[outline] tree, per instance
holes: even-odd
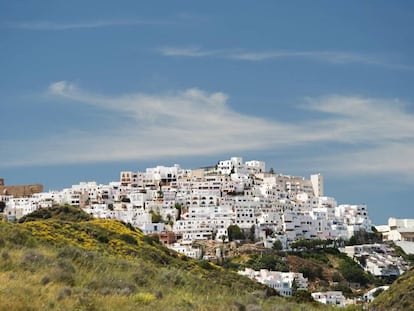
[[[255,225],[252,225],[249,232],[249,238],[251,241],[252,242],[256,241],[255,240]]]
[[[282,242],[280,240],[276,240],[273,244],[272,249],[273,249],[277,251],[281,251],[283,248]]]
[[[162,218],[161,214],[153,211],[150,211],[151,215],[151,222],[154,223],[159,223],[163,222],[163,218]]]
[[[314,302],[314,300],[310,292],[306,290],[297,290],[294,295],[294,299],[296,302],[303,303]]]
[[[274,174],[274,170],[272,166],[269,170],[270,175],[271,174]]]
[[[173,223],[172,216],[169,214],[168,213],[166,217],[167,219],[166,224],[173,225]]]
[[[240,228],[239,226],[235,225],[231,225],[227,228],[229,241],[238,240],[246,239],[245,238],[243,231]]]
[[[176,208],[178,212],[177,211],[177,215],[176,220],[180,220],[181,218],[182,208],[182,204],[178,203],[175,203],[174,208],[175,206],[175,210]]]
[[[341,273],[335,272],[334,272],[332,276],[332,281],[335,282],[340,282],[342,278],[340,274]]]
[[[348,241],[347,245],[359,245],[364,244],[381,243],[382,241],[382,234],[379,232],[375,230],[374,232],[368,232],[364,230],[359,230],[361,231],[356,231],[352,237]]]
[[[340,264],[339,269],[345,279],[349,282],[359,283],[363,285],[367,284],[369,280],[368,280],[367,276],[364,272],[359,266],[356,262],[349,258],[344,258]]]
[[[0,201],[0,213],[2,213],[4,211],[6,203],[5,205],[5,202],[1,201]]]

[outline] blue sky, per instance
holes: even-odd
[[[146,167],[178,163],[186,169],[209,165],[232,156],[241,156],[246,160],[263,160],[278,173],[306,176],[319,172],[325,176],[325,194],[335,197],[339,203],[367,203],[372,221],[384,224],[390,216],[414,218],[412,198],[414,179],[414,6],[410,1],[118,1],[0,1],[0,93],[2,134],[0,138],[0,175],[9,184],[43,183],[46,189],[60,189],[82,181],[106,182],[118,179],[120,170],[144,171]]]

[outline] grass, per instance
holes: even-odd
[[[333,308],[316,303],[297,303],[291,299],[275,296],[275,292],[236,273],[207,262],[190,259],[160,245],[153,240],[145,237],[140,231],[118,221],[91,219],[69,208],[61,211],[57,210],[28,217],[22,223],[14,224],[0,222],[0,311],[7,310],[138,310],[214,310],[218,311],[225,310],[332,310]]]
[[[391,285],[389,289],[381,293],[374,301],[370,306],[371,310],[379,311],[408,310],[414,310],[414,268],[412,268],[401,276]]]

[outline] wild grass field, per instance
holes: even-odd
[[[144,235],[138,230],[118,221],[92,219],[77,208],[66,206],[32,214],[16,224],[0,222],[0,311],[21,310],[152,310],[224,310],[278,310],[282,311],[307,310],[331,310],[335,308],[316,303],[299,303],[293,300],[277,296],[275,291],[216,265],[205,261],[191,259],[177,253],[161,245],[154,239]]]

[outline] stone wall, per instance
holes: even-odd
[[[0,195],[11,195],[15,197],[26,197],[30,196],[35,193],[38,193],[43,192],[43,185],[39,184],[27,185],[4,185],[4,180],[1,184],[2,179],[0,182]]]

